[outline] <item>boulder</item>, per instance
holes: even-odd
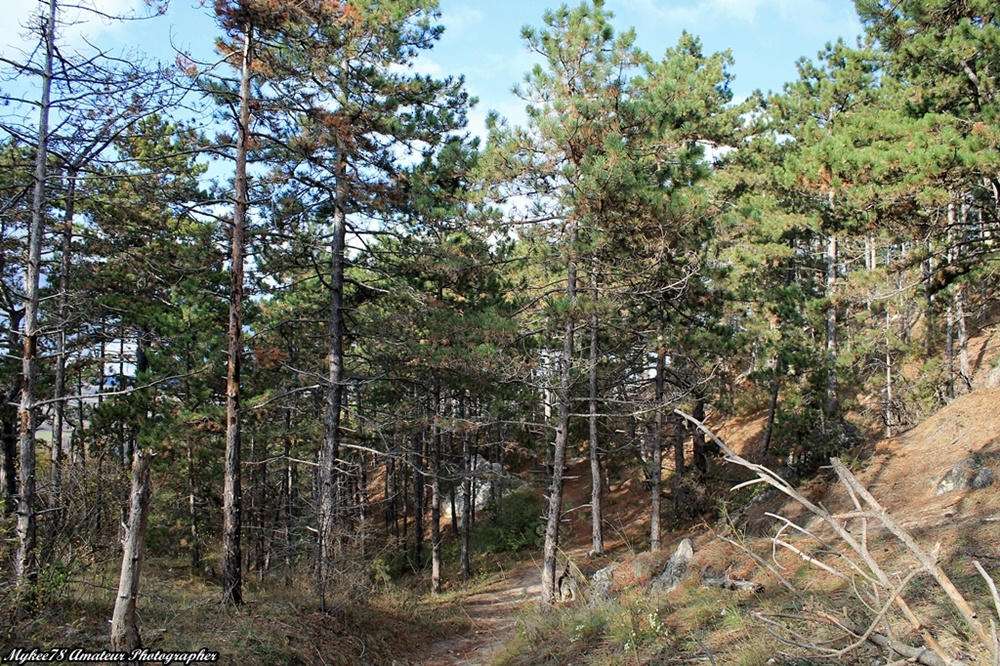
[[[474,505],[478,511],[486,506],[492,497],[501,497],[524,485],[520,479],[506,471],[500,463],[491,463],[479,454],[472,459],[472,471],[475,478],[475,490]],[[457,515],[452,516],[452,520],[458,520],[464,512],[464,499],[459,486],[454,498],[454,504]]]
[[[675,551],[667,562],[662,572],[653,582],[650,591],[656,593],[668,593],[674,591],[686,573],[693,555],[693,546],[690,539],[685,538],[680,543]]]
[[[595,608],[602,604],[611,600],[614,583],[614,576],[616,567],[612,564],[599,570],[591,577],[589,587],[590,593],[588,603],[591,608]]]
[[[990,468],[985,466],[986,456],[978,453],[956,464],[937,482],[936,495],[940,495],[950,492],[961,490],[978,490],[986,488],[992,485],[994,480],[994,473]]]

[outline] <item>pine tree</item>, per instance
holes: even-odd
[[[345,370],[345,277],[348,232],[354,217],[385,219],[397,204],[397,175],[404,167],[396,152],[402,147],[414,151],[438,145],[447,133],[462,126],[467,98],[461,90],[461,81],[443,80],[413,74],[400,67],[433,45],[442,28],[432,24],[438,13],[434,0],[399,0],[394,2],[363,4],[315,1],[291,7],[281,3],[280,10],[290,12],[269,41],[274,46],[265,56],[272,96],[261,103],[261,114],[268,116],[267,134],[279,140],[266,146],[270,163],[274,165],[273,178],[287,182],[285,197],[301,199],[309,209],[319,212],[327,226],[329,272],[326,279],[329,288],[327,393],[316,496],[320,567],[317,593],[324,608],[327,582],[331,577],[330,561],[335,550],[339,487],[334,467],[340,448],[342,409],[347,381]]]

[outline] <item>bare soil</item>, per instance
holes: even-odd
[[[488,662],[515,630],[516,618],[521,609],[528,604],[537,604],[539,600],[541,576],[539,568],[532,561],[524,562],[487,590],[467,597],[460,602],[472,625],[467,632],[450,637],[431,646],[428,652],[413,659],[401,659],[394,662],[397,666],[416,664],[423,666],[477,666]]]

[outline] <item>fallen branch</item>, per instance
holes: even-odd
[[[875,519],[902,542],[921,565],[907,579],[920,570],[930,573],[961,614],[993,659],[994,666],[1000,666],[1000,641],[996,636],[995,624],[991,618],[991,632],[987,631],[965,599],[938,564],[938,549],[928,553],[895,521],[838,458],[829,460],[857,510],[842,516],[833,515],[824,508],[811,502],[775,472],[762,465],[752,463],[734,452],[701,422],[680,410],[673,411],[713,439],[724,454],[724,459],[754,472],[759,478],[740,484],[740,488],[760,481],[770,485],[805,508],[829,526],[844,544],[854,551],[870,572],[871,576],[841,553],[854,570],[874,585],[877,600],[879,588],[893,592],[878,616],[883,618],[889,605],[894,603],[923,638],[929,649],[912,648],[873,631],[875,622],[865,631],[851,630],[842,622],[836,623],[841,629],[876,644],[882,645],[918,663],[946,666],[958,666],[961,662],[951,659],[901,595],[905,582],[897,588],[889,575],[868,549],[868,520]],[[809,640],[793,641],[780,636],[771,628],[776,625],[786,632],[790,629],[767,619],[770,632],[787,644],[806,649],[816,649],[828,655],[833,651],[819,647]],[[848,530],[844,521],[851,518],[861,518],[863,526],[860,540]],[[815,565],[820,563],[776,537],[776,545],[791,549]],[[783,518],[784,528],[792,527],[819,541],[817,537]],[[867,604],[859,593],[859,600]],[[862,506],[862,499],[869,508]]]
[[[754,581],[737,579],[732,579],[727,574],[722,578],[704,578],[701,583],[706,586],[715,586],[736,591],[747,591],[755,593],[761,592],[765,589],[763,585]]]
[[[870,642],[877,646],[891,651],[916,663],[926,666],[968,666],[963,662],[941,657],[930,649],[914,647],[881,634],[872,632],[865,637]],[[828,616],[823,619],[834,622],[848,631],[856,635],[860,634],[862,630],[848,620],[841,618],[833,618]]]

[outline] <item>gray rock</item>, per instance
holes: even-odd
[[[998,366],[992,369],[989,374],[986,381],[986,388],[990,389],[1000,386],[1000,364]]]
[[[693,555],[693,546],[690,539],[685,538],[680,543],[675,551],[671,556],[660,575],[655,579],[651,587],[651,592],[657,592],[668,593],[674,591],[686,573]]]
[[[969,487],[973,490],[979,490],[984,489],[992,485],[994,481],[994,475],[991,469],[985,467],[976,471],[969,480]]]
[[[590,581],[590,595],[588,604],[592,609],[611,600],[614,580],[615,565],[610,565],[595,572]]]
[[[474,505],[477,511],[485,507],[493,497],[499,498],[524,485],[522,481],[505,470],[500,463],[491,463],[479,454],[473,458],[471,467],[475,480],[475,490]],[[457,514],[452,516],[452,520],[458,520],[464,512],[464,498],[459,490],[455,495],[454,504]]]
[[[985,466],[986,458],[978,453],[954,465],[937,484],[936,495],[940,495],[950,492],[961,490],[979,490],[993,485],[994,477],[992,470]]]

